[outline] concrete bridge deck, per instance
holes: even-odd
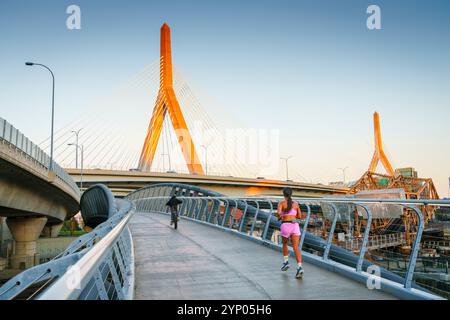
[[[135,299],[299,299],[348,299],[352,300],[373,299],[394,299],[394,297],[379,290],[369,290],[364,285],[313,265],[304,262],[305,275],[303,280],[295,279],[295,260],[291,258],[291,268],[286,272],[280,272],[282,259],[281,253],[256,243],[192,221],[181,219],[178,230],[174,230],[169,224],[169,216],[157,213],[136,213],[129,225],[133,237],[135,252]]]
[[[107,185],[111,190],[115,196],[124,197],[131,192],[147,186],[150,184],[167,183],[182,183],[204,188],[230,196],[236,196],[236,197],[261,195],[270,196],[281,196],[283,187],[292,187],[294,196],[309,197],[320,197],[334,195],[345,195],[349,188],[341,188],[332,186],[299,182],[274,180],[211,175],[195,175],[179,173],[172,173],[113,170],[91,169],[83,169],[83,187],[86,188],[99,183]],[[69,173],[76,182],[80,183],[80,169],[64,169]]]

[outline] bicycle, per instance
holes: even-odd
[[[178,212],[176,211],[171,213],[171,226],[172,224],[174,225],[174,229],[178,229],[177,228],[179,217]]]
[[[177,199],[175,195],[174,194],[166,204],[170,209],[171,215],[171,225],[174,224],[174,228],[177,229],[177,227],[179,219],[178,209],[178,205],[182,203],[182,201],[178,199]]]

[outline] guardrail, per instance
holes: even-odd
[[[53,300],[70,299],[91,300],[102,299],[100,300],[132,299],[134,284],[134,252],[132,239],[127,224],[134,212],[134,207],[130,201],[120,199],[116,199],[117,212],[110,218],[88,233],[80,237],[71,243],[66,250],[50,261],[26,270],[8,281],[0,289],[0,300],[24,299]]]
[[[450,201],[446,200],[422,201],[416,200],[367,199],[331,198],[296,198],[306,216],[303,220],[302,233],[300,244],[305,260],[364,283],[373,282],[379,284],[385,292],[389,292],[400,298],[415,299],[443,299],[415,282],[415,269],[421,238],[424,228],[424,220],[418,205],[450,205]],[[275,218],[277,205],[281,198],[232,198],[223,196],[200,196],[199,188],[193,186],[194,192],[184,185],[176,185],[163,184],[140,189],[126,197],[134,202],[137,211],[150,213],[155,212],[168,214],[168,209],[165,205],[170,196],[176,193],[183,202],[179,209],[180,215],[184,218],[215,227],[264,244],[278,250],[281,248],[279,227],[281,223]],[[385,206],[398,206],[403,210],[409,209],[416,217],[417,221],[415,237],[403,276],[390,272],[375,261],[369,261],[364,258],[368,250],[370,228],[373,217],[374,204]],[[366,224],[359,251],[356,255],[340,246],[335,233],[338,222],[345,218],[342,213],[342,205],[348,206],[352,210],[356,209],[363,213]],[[312,212],[322,214],[322,221],[327,225],[324,237],[313,236],[308,230]],[[324,214],[324,210],[332,213],[328,217]]]
[[[33,160],[37,164],[46,170],[49,170],[50,166],[50,157],[46,153],[6,120],[0,117],[0,141],[4,141],[27,157]],[[80,191],[77,185],[68,173],[53,160],[53,171],[55,175],[70,187],[75,193],[79,195]]]
[[[373,249],[389,247],[397,246],[401,245],[406,244],[406,238],[404,232],[397,233],[389,234],[384,234],[380,235],[370,236],[367,245],[367,249]],[[354,251],[360,251],[362,243],[362,239],[352,239],[343,241],[343,245],[347,250]]]

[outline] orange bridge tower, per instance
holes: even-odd
[[[386,171],[389,175],[394,176],[395,172],[384,151],[382,142],[380,125],[379,116],[378,112],[375,112],[373,116],[374,120],[374,127],[375,145],[375,149],[369,168],[369,172],[375,172],[379,161],[381,162]]]
[[[138,168],[143,171],[149,171],[151,167],[161,133],[165,116],[168,113],[172,122],[178,142],[180,146],[190,174],[204,174],[204,171],[197,155],[193,141],[180,107],[173,88],[172,67],[171,50],[170,29],[165,22],[161,28],[160,51],[160,86],[155,105],[141,153]]]

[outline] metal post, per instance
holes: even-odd
[[[283,157],[279,159],[285,160],[286,166],[286,180],[289,180],[288,171],[288,160],[293,157],[291,156],[284,158]]]
[[[330,229],[329,235],[326,247],[323,255],[323,259],[326,260],[327,260],[332,242],[332,240],[336,224],[338,215],[336,206],[332,203],[330,203],[331,208],[332,207],[334,214],[334,216],[331,228]]]
[[[83,187],[83,177],[84,161],[84,145],[81,145],[81,162],[80,179],[80,190],[82,193]]]
[[[224,202],[226,202],[226,206],[225,206],[220,225],[223,227],[226,219],[227,219],[228,215],[227,212],[228,214],[229,206],[229,201],[226,199],[224,199]]]
[[[51,69],[48,67],[42,64],[30,62],[29,62],[24,63],[28,66],[32,66],[35,65],[43,67],[48,70],[51,74],[52,78],[52,100],[51,121],[51,135],[50,154],[50,158],[49,171],[53,171],[53,154],[54,134],[54,103],[55,83],[55,78],[53,73]]]
[[[203,216],[205,216],[205,220],[206,220],[206,216],[207,206],[208,202],[207,199],[200,199],[201,204],[199,212],[197,215],[196,219],[202,221]]]
[[[256,211],[254,216],[254,220],[251,227],[250,234],[252,237],[254,230],[254,229],[257,219],[259,211],[259,203],[258,201],[254,201],[256,204]]]
[[[231,230],[235,222],[235,217],[237,212],[238,206],[237,208],[237,203],[236,199],[231,199],[234,203],[235,205],[234,210],[231,210],[230,217],[230,222],[228,226]]]
[[[273,211],[273,206],[272,201],[269,200],[270,208],[270,213],[266,221],[266,223],[262,236],[262,238],[264,241],[267,235],[270,223],[271,217],[272,219]]]
[[[412,280],[417,258],[418,252],[420,248],[420,243],[422,234],[424,227],[424,220],[421,212],[416,206],[406,205],[402,205],[406,208],[412,209],[416,214],[419,220],[419,224],[418,229],[416,234],[416,238],[413,244],[412,251],[410,256],[410,260],[408,265],[404,286],[407,289],[411,289]]]
[[[343,171],[343,181],[345,184],[346,178],[346,177],[345,173],[346,169],[350,168],[347,166],[343,168],[337,168]]]
[[[75,133],[76,137],[76,141],[75,144],[78,145],[79,145],[79,133],[82,129],[82,128],[78,130],[77,131],[73,130],[70,132]],[[76,148],[76,169],[78,169],[78,148]]]
[[[69,146],[75,146],[77,151],[79,147],[80,151],[81,149],[81,162],[80,179],[80,191],[82,191],[83,185],[83,175],[84,157],[84,145],[81,145],[81,148],[78,144],[74,143],[70,143]]]
[[[211,219],[215,206],[215,199],[212,199],[211,207],[207,216],[206,221],[206,222],[211,223]]]
[[[243,214],[242,214],[239,228],[239,232],[242,232],[242,230],[246,216],[247,211],[248,207],[248,204],[245,200],[245,208]]]
[[[52,94],[52,111],[51,130],[51,143],[50,158],[51,156],[50,163],[50,171],[53,171],[53,158],[54,140],[54,101],[55,83],[55,79],[53,73],[49,68],[50,73],[51,71],[53,81]]]
[[[367,245],[372,219],[372,213],[370,209],[365,205],[361,204],[355,204],[355,206],[359,206],[363,208],[366,211],[367,215],[367,221],[365,230],[363,240],[360,251],[359,257],[357,262],[356,269],[357,273],[362,271],[362,266]]]
[[[309,223],[311,212],[310,206],[309,204],[305,204],[307,208],[307,214],[304,227],[303,228],[300,242],[299,249],[302,250],[303,245],[306,234],[307,228]]]

